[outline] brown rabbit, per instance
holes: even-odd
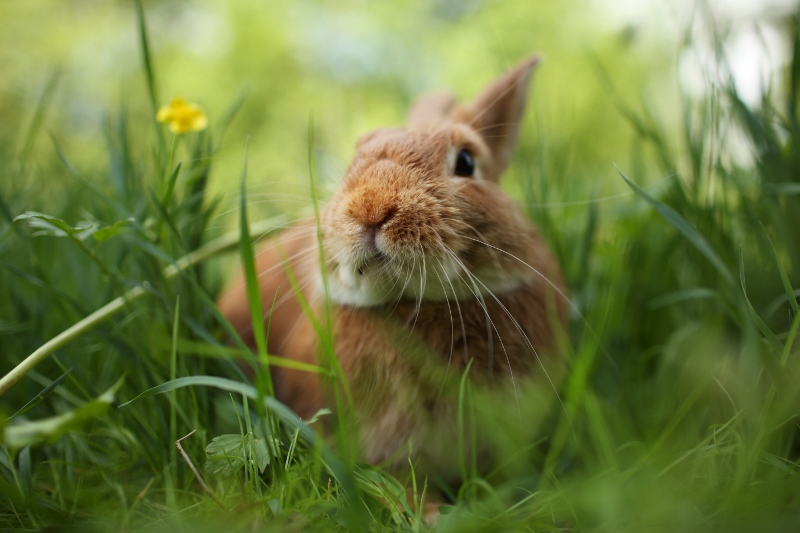
[[[529,80],[538,59],[532,56],[490,84],[469,105],[458,105],[449,93],[423,97],[411,110],[408,128],[377,129],[358,140],[352,165],[319,219],[326,271],[326,283],[321,275],[316,222],[300,224],[267,243],[256,257],[265,315],[278,293],[268,343],[270,353],[318,365],[319,337],[293,292],[287,271],[292,273],[318,318],[327,301],[330,305],[333,349],[350,387],[364,461],[397,470],[408,464],[409,454],[426,473],[437,474],[453,469],[456,458],[456,402],[453,392],[470,360],[469,378],[513,403],[517,388],[526,381],[540,381],[553,392],[562,364],[555,348],[554,331],[565,323],[566,298],[560,270],[536,229],[497,184],[515,148]],[[277,397],[305,419],[331,403],[329,391],[315,374],[277,368],[274,374]],[[222,312],[247,342],[253,342],[243,275],[235,277],[218,301]],[[518,406],[504,412],[519,422]]]

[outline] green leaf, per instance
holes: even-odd
[[[206,447],[207,460],[205,469],[208,474],[222,474],[228,476],[236,474],[244,465],[246,458],[243,450],[246,444],[247,435],[243,436],[239,434],[230,434],[216,437]]]
[[[256,463],[260,473],[263,473],[270,462],[270,456],[269,449],[266,442],[266,439],[262,438],[256,438],[252,439],[252,449],[249,457],[255,456]],[[273,449],[278,450],[279,441],[275,440]]]
[[[134,217],[129,217],[129,218],[121,220],[112,225],[98,228],[93,234],[94,239],[100,244],[120,234],[126,226],[134,222]]]
[[[265,438],[251,438],[249,433],[243,436],[239,434],[227,434],[216,437],[206,446],[205,450],[208,457],[205,466],[205,473],[212,475],[220,475],[224,477],[231,477],[238,473],[247,462],[255,462],[259,472],[263,473],[270,462],[270,454]]]
[[[70,236],[71,231],[71,227],[62,219],[41,213],[29,211],[14,218],[13,222],[27,220],[31,226],[43,230],[34,234],[35,236],[42,235],[48,235],[62,237]]]
[[[135,221],[132,217],[119,221],[110,226],[102,226],[96,221],[84,221],[75,226],[71,226],[65,221],[56,217],[38,212],[28,211],[14,218],[14,222],[25,220],[33,227],[39,230],[32,235],[37,236],[73,237],[84,240],[92,236],[99,244],[120,234],[124,227]]]
[[[27,220],[30,225],[39,230],[32,235],[37,236],[74,237],[81,240],[84,240],[92,235],[98,230],[99,226],[96,222],[87,221],[81,222],[75,226],[71,226],[66,222],[59,218],[41,213],[29,211],[15,217],[14,221]]]
[[[325,408],[320,408],[307,422],[308,424],[312,424],[317,421],[320,417],[325,416],[332,414],[332,410]]]

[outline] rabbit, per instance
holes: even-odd
[[[410,459],[429,475],[456,469],[457,395],[460,378],[466,370],[471,381],[491,392],[489,396],[514,402],[514,390],[527,380],[544,382],[546,388],[556,389],[564,366],[556,341],[566,322],[566,289],[560,267],[535,227],[498,184],[513,155],[523,114],[529,81],[539,59],[532,55],[485,87],[470,103],[459,105],[451,94],[443,92],[425,95],[412,106],[407,127],[378,129],[361,137],[343,181],[320,213],[319,220],[300,223],[260,247],[256,263],[265,315],[270,321],[268,352],[303,363],[319,364],[320,340],[314,322],[322,323],[328,306],[333,350],[349,388],[363,461],[401,472]],[[333,392],[316,374],[277,367],[273,371],[277,398],[306,420],[323,407],[334,407]],[[253,343],[244,279],[241,273],[231,280],[218,300],[219,309],[246,341]],[[311,307],[313,319],[304,312],[303,299]]]

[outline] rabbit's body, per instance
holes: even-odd
[[[421,100],[412,111],[409,129],[381,129],[362,138],[344,181],[320,217],[326,272],[322,275],[316,223],[303,223],[268,243],[257,256],[260,287],[267,313],[278,293],[268,341],[270,353],[318,365],[319,335],[291,288],[296,282],[319,321],[329,308],[333,348],[349,385],[364,458],[369,464],[405,465],[410,451],[426,471],[444,472],[456,467],[457,385],[470,360],[470,379],[513,400],[517,385],[538,374],[552,387],[562,366],[554,348],[554,326],[565,321],[565,296],[559,268],[534,228],[497,183],[511,156],[524,103],[527,81],[536,60],[528,60],[490,85],[470,106],[455,106],[453,99],[440,94]],[[276,396],[304,418],[330,403],[316,374],[276,368]],[[250,318],[241,275],[219,301],[223,313],[248,342]]]

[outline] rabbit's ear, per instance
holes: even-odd
[[[425,95],[418,99],[412,107],[409,114],[408,125],[410,129],[432,129],[446,121],[449,117],[451,111],[455,105],[456,101],[452,93],[446,91],[442,91]]]
[[[455,110],[453,114],[454,121],[467,123],[481,136],[491,151],[493,161],[487,178],[496,182],[508,165],[516,145],[517,137],[525,106],[527,91],[532,71],[539,61],[537,55],[528,58],[490,84],[468,104]]]

